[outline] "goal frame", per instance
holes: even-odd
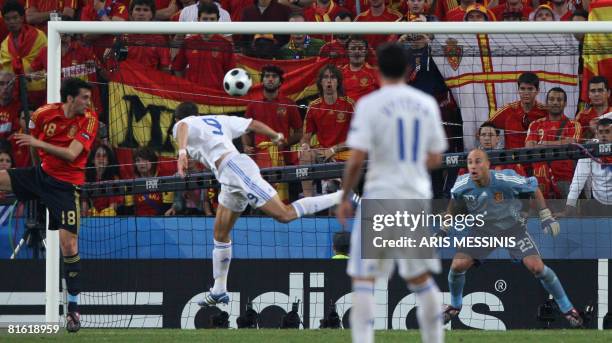
[[[47,98],[49,103],[60,102],[61,68],[61,49],[60,34],[188,34],[192,33],[207,34],[249,34],[255,31],[276,34],[302,33],[307,34],[403,34],[414,33],[449,34],[557,34],[580,33],[612,33],[612,22],[601,21],[597,22],[430,22],[369,22],[365,23],[309,22],[259,22],[256,26],[251,22],[219,22],[215,23],[185,22],[129,22],[125,21],[97,22],[75,21],[76,22],[48,21],[48,41]],[[60,257],[59,232],[55,230],[49,230],[47,217],[47,234],[45,295],[45,322],[50,323],[60,323],[59,313],[60,295],[59,289]],[[607,266],[608,260],[599,260],[600,267]]]

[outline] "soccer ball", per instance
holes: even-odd
[[[227,72],[224,78],[223,83],[223,88],[229,95],[234,96],[242,96],[246,94],[249,90],[252,85],[252,80],[250,76],[244,69],[238,68],[234,68]]]

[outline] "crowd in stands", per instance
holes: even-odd
[[[286,146],[275,146],[265,136],[243,136],[242,151],[253,155],[260,168],[347,160],[349,151],[344,144],[356,100],[379,87],[373,51],[383,42],[396,41],[406,44],[416,51],[425,49],[431,37],[423,34],[350,36],[346,35],[277,35],[265,34],[243,35],[82,35],[61,35],[62,75],[84,77],[95,84],[92,106],[104,124],[108,124],[106,85],[110,74],[117,65],[119,46],[127,47],[120,59],[135,62],[142,68],[170,74],[213,89],[221,89],[225,73],[236,66],[237,53],[272,60],[299,60],[309,58],[329,58],[331,62],[320,70],[316,79],[317,94],[304,111],[283,93],[284,71],[273,63],[260,70],[264,98],[247,106],[245,116],[265,122],[288,138]],[[497,0],[478,2],[471,0],[224,0],[84,0],[78,1],[2,0],[0,28],[0,166],[24,167],[32,164],[28,149],[18,148],[10,138],[14,132],[24,132],[30,112],[46,102],[46,27],[49,20],[59,17],[63,20],[99,21],[236,21],[339,22],[406,21],[558,21],[587,20],[589,4],[587,0],[555,0],[551,1]],[[601,117],[610,111],[608,80],[599,76],[588,81],[590,104],[574,118],[573,109],[566,109],[567,95],[561,87],[548,90],[544,105],[535,100],[540,91],[538,75],[524,72],[517,80],[517,101],[503,105],[478,131],[478,141],[484,149],[516,148],[585,142],[597,137],[602,141],[612,141],[605,133],[611,124]],[[119,212],[139,215],[213,214],[216,202],[214,189],[172,194],[152,194],[91,199],[85,204],[84,212],[93,215],[114,215]],[[575,161],[556,162],[509,166],[522,175],[536,175],[547,197],[567,198],[574,186]],[[116,154],[107,141],[100,138],[88,161],[87,182],[116,180],[122,176]],[[451,94],[429,56],[421,60],[416,59],[407,82],[437,98],[442,104]],[[157,151],[141,147],[133,153],[133,175],[137,177],[154,177],[160,174]],[[311,181],[302,182],[300,189],[292,190],[285,184],[276,185],[282,199],[287,201],[296,196],[309,196],[338,187],[338,180],[331,180],[318,187]],[[458,109],[446,104],[443,121],[461,123]],[[612,195],[597,199],[605,205],[612,206]],[[603,173],[607,187],[612,188],[612,175]],[[195,163],[189,167],[193,172],[202,171],[204,167]],[[454,142],[452,151],[462,151],[462,142]],[[448,137],[457,136],[456,128],[448,127]],[[444,188],[435,193],[440,196]]]

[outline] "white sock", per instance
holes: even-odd
[[[415,286],[411,285],[409,286],[410,290],[416,294],[417,302],[417,318],[423,343],[441,343],[444,341],[444,337],[442,315],[442,308],[441,295],[438,287],[433,278],[429,278],[427,281],[420,285]]]
[[[214,285],[211,291],[214,294],[219,294],[227,292],[227,277],[229,269],[232,256],[232,245],[231,241],[227,243],[221,242],[214,240],[214,248],[212,253],[213,267],[213,277],[215,281]]]
[[[375,309],[374,292],[374,283],[367,281],[354,281],[353,286],[352,305],[350,315],[350,323],[353,343],[374,343],[374,313]]]
[[[342,191],[332,193],[319,196],[311,197],[307,197],[300,199],[296,201],[291,204],[294,208],[299,218],[305,215],[310,215],[329,208],[335,205],[339,204],[342,197]]]

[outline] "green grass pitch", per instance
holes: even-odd
[[[13,342],[97,342],[120,343],[136,342],[141,343],[173,342],[184,343],[193,342],[248,343],[252,342],[275,343],[323,343],[350,342],[350,330],[275,330],[271,329],[253,330],[204,330],[152,329],[84,329],[76,334],[68,334],[63,331],[59,334],[53,335],[9,335],[5,333],[0,334],[0,341],[4,343]],[[446,331],[446,343],[519,343],[523,342],[546,343],[605,343],[612,342],[612,331],[578,330],[528,330],[494,331],[461,330],[459,331]],[[405,331],[376,331],[376,341],[386,343],[403,342],[420,342],[418,331],[413,330]]]

